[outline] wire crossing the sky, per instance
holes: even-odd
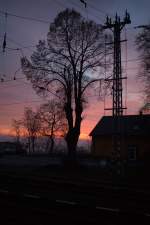
[[[35,21],[41,23],[50,24],[50,21],[39,19],[31,17],[22,16],[11,13],[0,10],[0,14],[3,14],[5,16],[7,12],[7,17],[8,16],[19,18],[24,20]]]

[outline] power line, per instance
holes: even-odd
[[[101,9],[97,8],[97,5],[96,7],[92,4],[91,3],[91,2],[87,4],[93,9],[99,13],[103,14],[104,16],[109,15],[111,14],[109,13],[108,13],[105,11]]]
[[[0,9],[0,13],[4,15],[4,17],[7,13],[8,16],[19,18],[25,20],[33,21],[47,24],[50,24],[50,21],[42,20],[44,19],[39,19],[31,17],[22,16],[15,14],[7,12],[5,12],[1,10]]]
[[[31,51],[30,47],[31,48],[33,48],[37,46],[38,45],[31,45],[25,46],[18,42],[7,36],[7,40],[13,43],[18,46],[19,46],[19,48],[15,48],[5,47],[9,50],[16,50],[14,51],[20,50],[27,49]],[[3,36],[0,36],[1,37],[3,38]],[[2,47],[1,45],[0,47]]]
[[[14,84],[16,85],[9,85],[1,86],[1,88],[8,88],[11,89],[9,88],[13,88],[23,85],[27,85],[27,83],[23,82],[25,83],[21,82],[23,83]],[[29,87],[27,86],[26,86],[27,88]],[[30,86],[30,83],[29,84]],[[3,89],[1,89],[1,90],[2,90]]]
[[[142,58],[132,58],[134,59],[129,59],[126,61],[127,60],[122,60],[122,63],[131,62],[140,61],[144,59]],[[113,65],[113,63],[106,63],[106,65]]]
[[[0,85],[10,82],[20,80],[27,79],[25,78],[15,78],[17,79],[12,79],[8,80],[4,81],[6,80],[0,82],[2,84]],[[8,85],[7,85],[8,87],[10,86]],[[1,87],[2,87],[2,86],[1,85]]]
[[[55,96],[55,97],[60,98],[60,96],[48,89],[48,90],[44,90],[52,94],[52,95]],[[10,82],[10,81],[14,81],[14,80],[7,80],[7,81],[3,81],[1,83]],[[26,83],[26,82],[23,82],[22,84],[28,85],[33,83]],[[15,81],[19,79],[25,79],[25,78],[16,78]],[[19,84],[13,86],[19,86]],[[11,86],[7,85],[7,87],[11,87]],[[14,87],[12,86],[12,87]],[[40,89],[40,87],[39,88]],[[5,86],[6,87],[6,86]]]
[[[9,80],[6,80],[0,81],[1,84],[11,82],[15,82],[13,81],[28,79],[25,77],[18,77],[14,79],[15,78],[13,78]],[[138,67],[128,67],[130,68],[126,67],[128,68],[123,69],[125,68],[121,69],[124,71],[125,70],[137,70],[140,68]],[[134,59],[132,60],[127,60],[127,62],[132,61],[142,60],[140,59]],[[108,64],[107,63],[107,65],[108,65]],[[110,65],[110,64],[109,63],[109,65]],[[2,73],[1,72],[1,74],[2,74]]]
[[[55,0],[54,3],[55,3],[60,6],[60,5],[64,8],[65,7],[66,9],[66,5],[61,1]]]
[[[14,51],[19,51],[23,49],[25,49],[32,50],[29,48],[33,48],[37,46],[36,45],[32,45],[30,46],[24,46],[20,48],[16,48],[6,47],[6,49]]]
[[[88,2],[88,6],[89,6],[93,9],[99,13],[103,14],[104,16],[109,15],[113,16],[113,14],[109,12],[109,13],[104,10],[103,10],[98,7],[97,8],[97,4],[95,7],[93,3],[95,2]],[[150,27],[150,25],[144,25],[146,24],[142,25],[137,25],[131,26],[126,28],[126,30],[134,29],[134,30],[138,28],[141,28]]]
[[[99,20],[103,23],[105,21],[103,21],[101,20],[103,19],[98,16],[94,14],[93,14],[90,12],[89,14]],[[72,4],[81,9],[79,5],[76,3],[72,1],[71,2]],[[86,4],[89,5],[89,4],[90,3]]]
[[[127,60],[122,60],[122,63],[131,62],[138,61],[140,61],[146,58],[140,57],[136,58],[132,58]],[[138,67],[131,67],[126,69],[130,70],[128,69],[134,70],[138,69]],[[7,81],[2,81],[5,82],[13,81],[15,79],[11,79]],[[113,63],[106,63],[106,65],[113,65]],[[29,46],[26,47],[24,45],[24,48],[28,48]],[[36,45],[34,46],[30,46],[31,47],[36,47]],[[16,78],[19,79],[25,79],[23,78]],[[2,71],[0,74],[3,74]],[[17,50],[16,48],[15,50]]]
[[[60,0],[55,0],[55,3],[62,6],[63,8],[66,7],[64,8],[69,7],[63,2],[58,1]],[[103,20],[102,19],[94,14],[90,13],[91,15],[92,16],[99,20]],[[73,2],[68,2],[71,3],[73,5],[74,5],[79,8],[81,9],[81,7],[76,3],[72,1]]]
[[[39,100],[35,100],[29,101],[21,101],[17,102],[7,103],[1,104],[1,106],[8,106],[17,105],[24,104],[28,104],[36,102],[42,102],[43,100],[43,99]],[[86,97],[90,98],[97,98],[100,96],[98,95],[90,95]],[[135,92],[131,92],[129,93],[133,93]],[[139,92],[135,93],[136,94]],[[46,101],[48,100],[44,100],[45,101]]]
[[[22,102],[24,101],[19,102],[15,102],[3,104],[0,105],[2,106],[9,106],[21,104],[26,104],[30,103],[28,104],[35,102],[40,102],[43,100],[33,100],[31,101],[26,101]]]

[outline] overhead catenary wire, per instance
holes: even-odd
[[[28,79],[24,76],[23,78],[21,74],[19,77],[16,77],[18,72],[23,68],[20,67],[18,68],[17,69],[14,73],[12,77],[13,78],[11,78],[7,80],[4,80],[0,83],[6,83],[4,82],[8,83],[6,82],[16,81],[17,78],[17,80],[24,79]],[[0,72],[0,74],[1,74],[1,73]],[[5,74],[5,76],[6,76],[6,75]]]
[[[90,12],[88,11],[90,10],[87,10],[88,7],[89,9],[88,4],[90,3],[88,3],[86,8],[85,7],[87,16],[88,19],[90,14],[92,17],[95,17],[95,19],[102,22],[103,23],[104,22],[103,19],[98,16],[97,15]],[[70,1],[72,4],[76,6],[76,7],[81,9],[80,5],[78,4],[77,3],[77,2]]]
[[[3,89],[1,88],[8,88],[11,89],[9,88],[14,88],[22,86],[26,86],[27,88],[30,86],[27,86],[28,84],[31,85],[31,83],[19,82],[19,83],[12,85],[6,85],[0,86],[1,90],[0,88],[0,93]]]
[[[14,76],[12,79],[4,80],[0,82],[0,84],[3,83],[1,84],[11,82],[13,81],[26,79],[26,77],[20,77],[16,78],[16,76],[14,80]]]
[[[14,77],[12,77],[12,78],[7,80],[3,79],[3,81],[0,81],[0,83],[14,82]],[[122,72],[126,73],[126,70],[135,70],[136,71],[140,69],[140,67],[129,67],[131,68],[126,68],[125,71]],[[16,80],[28,79],[26,77],[16,77]],[[2,73],[0,73],[0,75],[5,75]],[[128,63],[128,60],[127,61]],[[106,63],[106,65],[107,65],[107,64]],[[124,69],[123,68],[123,70],[124,70]]]
[[[87,2],[84,0],[80,0],[81,3],[84,4],[85,9],[87,6]]]
[[[135,60],[131,59],[130,61],[137,61],[141,59],[137,59]],[[15,51],[17,49],[8,49],[13,51],[14,50]],[[87,96],[90,97],[97,97],[95,96]],[[21,47],[24,48],[29,48],[27,47]],[[26,79],[24,78],[19,78],[22,79]],[[127,62],[127,60],[124,61]],[[12,79],[11,81],[13,81]],[[126,67],[126,69],[127,69],[127,68]],[[131,69],[131,68],[130,67],[130,69]],[[18,79],[18,78],[17,77],[17,79]],[[32,102],[33,102],[33,101],[32,100]],[[34,102],[35,102],[35,101],[34,100]],[[15,102],[15,104],[16,104],[16,103]],[[9,103],[9,105],[10,105],[10,104]],[[11,103],[11,105],[12,105],[12,104]]]
[[[140,61],[144,58],[141,57],[137,58],[135,58],[127,59],[127,63],[128,62]],[[113,63],[108,63],[105,65],[113,65]],[[126,63],[126,60],[122,60],[123,63]]]
[[[87,20],[89,20],[88,10],[87,3],[85,0],[80,0],[80,2],[84,5],[86,16],[87,14]]]
[[[10,48],[8,47],[9,50],[15,51],[19,51],[25,49],[30,49],[28,50],[32,51],[31,48],[34,48],[38,46],[36,45],[31,45],[25,46],[15,41],[10,38],[6,38],[9,40],[13,42],[17,45],[21,47],[19,48]],[[128,62],[140,61],[145,58],[139,57],[137,58],[133,58],[129,59],[131,58],[127,59],[127,63]],[[126,59],[124,60],[121,61],[125,63],[126,63]],[[111,65],[111,63],[107,63],[106,65]],[[3,53],[3,51],[0,52],[1,53]]]
[[[25,101],[20,101],[16,102],[8,103],[1,104],[1,106],[9,106],[21,104],[26,104],[30,103],[28,104],[35,102],[41,102],[44,100],[42,99],[34,99],[36,100],[27,101],[29,100]],[[95,98],[100,96],[98,95],[92,95],[90,96],[89,94],[88,98]],[[47,100],[44,99],[45,103]]]
[[[26,48],[30,50],[30,48],[36,47],[36,45],[31,46],[33,45],[29,46],[23,46],[23,45],[18,43],[7,37],[7,39],[21,46],[23,47],[21,48],[17,48],[16,49],[14,48],[15,49],[11,48],[8,49],[14,51],[12,50],[16,51],[14,50],[18,51],[16,50],[22,50],[20,49]],[[0,10],[0,13],[4,14],[5,16],[6,14],[6,12]],[[7,13],[7,15],[13,15],[15,14]],[[21,16],[15,15],[19,18]],[[31,19],[31,18],[27,18],[30,19]],[[138,60],[140,60],[139,58]],[[34,18],[32,18],[32,19],[33,19]],[[134,61],[134,60],[133,59],[133,61]]]
[[[104,16],[111,15],[109,16],[113,16],[115,15],[111,12],[107,12],[103,9],[100,9],[96,3],[96,6],[95,6],[93,1],[89,1],[91,2],[88,2],[89,7],[93,8],[93,9],[99,13],[103,14]],[[127,30],[135,29],[134,30],[137,28],[147,27],[149,25],[139,25],[141,26],[136,25],[132,26],[134,25],[130,25],[130,27],[126,27],[126,31]]]
[[[18,18],[24,20],[32,21],[46,24],[50,24],[50,21],[44,19],[40,19],[32,17],[23,16],[21,15],[15,14],[11,12],[0,10],[0,14],[4,16],[8,15],[7,16],[7,17],[9,16]],[[107,15],[111,14],[103,10],[99,9],[98,9],[95,7],[90,3],[88,3],[89,6],[96,11],[98,11],[98,13],[101,13],[106,16]],[[67,6],[67,5],[58,0],[55,0],[56,3],[66,8]],[[102,18],[99,17],[94,14],[90,13],[92,16],[96,17],[96,18],[101,20]],[[79,5],[72,1],[72,4],[77,5],[75,6],[79,7]]]
[[[136,61],[141,59],[136,59],[134,60],[132,59],[127,61]],[[10,14],[11,16],[15,16],[17,15],[12,14],[8,13],[8,16]],[[11,51],[15,50],[19,50],[17,49],[12,49],[14,48],[8,50],[13,50]],[[34,18],[28,18],[29,20]],[[23,48],[28,48],[28,45],[27,47],[23,46],[25,47]],[[17,17],[21,17],[19,16],[17,16]],[[24,16],[23,18],[25,19]],[[1,14],[1,10],[0,12]],[[5,11],[5,13],[6,13],[6,12]],[[22,20],[22,17],[21,18]]]
[[[20,104],[18,105],[23,104],[28,104],[36,102],[40,102],[43,101],[42,98],[41,100],[37,100],[27,101],[22,101],[9,103],[1,104],[1,106],[8,106],[17,105]]]
[[[38,22],[46,24],[50,24],[50,21],[42,19],[39,19],[32,17],[23,16],[19,15],[6,11],[0,10],[0,14],[4,16],[7,14],[7,16],[15,17],[21,19],[25,20]],[[110,15],[110,14],[110,13],[109,13],[105,11],[95,7],[90,3],[88,3],[89,6],[95,10],[102,13],[102,14],[106,16],[106,15]],[[134,29],[138,27],[146,27],[150,25],[146,24],[143,24],[145,25],[136,25],[132,27],[131,26],[128,28],[126,29]],[[57,1],[55,0],[56,3],[63,6],[64,7],[68,7],[65,4],[57,0]],[[100,18],[96,16],[98,20],[99,19],[103,19],[101,18]],[[77,5],[76,6],[80,7],[75,3],[74,2],[72,3]],[[91,13],[90,14],[95,17],[95,15]],[[113,14],[111,12],[111,14],[111,15]]]
[[[109,15],[113,16],[113,14],[109,12],[104,11],[106,10],[101,9],[98,7],[93,5],[93,3],[89,2],[87,4],[89,9],[90,8],[91,8],[99,13],[103,14],[104,16]],[[55,4],[60,5],[64,8],[68,7],[65,3],[59,0],[55,0],[54,3],[57,3]],[[90,12],[87,13],[89,14],[96,18],[97,19],[102,21],[100,22],[104,22],[103,19],[96,15]],[[126,28],[127,30],[134,29],[135,31],[135,27],[139,26],[137,24],[136,26],[131,26]],[[71,3],[79,8],[80,7],[77,3],[77,1],[75,2],[71,1],[73,2]],[[69,2],[71,2],[70,0]]]
[[[32,85],[31,81],[30,83],[22,82],[22,83],[10,86],[8,84],[7,87],[15,87],[21,85],[21,84],[26,85]],[[48,89],[45,89],[45,91],[46,91],[54,96],[58,98],[62,98],[61,97],[52,91]],[[21,78],[15,78],[15,81],[20,80],[26,79],[28,78],[23,78],[19,77]],[[10,80],[8,80],[1,82],[0,83],[2,83],[2,84],[6,82],[14,81],[14,79]],[[2,86],[6,88],[6,84],[5,86]],[[41,88],[42,89],[44,90],[42,87]],[[40,87],[38,88],[40,89]]]
[[[55,3],[59,6],[61,5],[62,8],[66,8],[66,4],[65,6],[64,2],[57,0],[53,1]],[[51,1],[52,0],[50,0],[50,1]]]
[[[10,50],[15,51],[20,51],[22,56],[24,56],[23,52],[23,48],[29,48],[33,47],[31,48],[38,46],[36,45],[28,46],[24,46],[21,44],[15,41],[10,38],[7,39],[13,42],[17,45],[22,46],[21,48],[12,48],[6,47]],[[124,63],[135,61],[140,61],[143,59],[141,57],[139,58],[127,59],[129,60],[125,59],[124,61],[121,62],[126,62]],[[127,67],[126,65],[125,71],[128,70],[136,70],[139,68],[137,67],[133,67],[127,68]],[[107,63],[109,64],[105,64],[107,65],[111,65],[111,63]]]
[[[7,16],[15,17],[21,19],[26,20],[33,21],[41,23],[49,24],[51,22],[46,20],[40,19],[38,19],[36,18],[23,16],[11,13],[7,11],[8,12],[0,10],[0,14],[4,15],[5,16],[7,12]]]
[[[1,106],[10,106],[15,105],[28,104],[36,102],[43,102],[43,101],[47,102],[48,100],[39,99],[35,100],[37,99],[29,101],[28,100],[26,101],[21,101],[9,103],[5,103],[3,104],[2,102]],[[92,96],[88,96],[88,98],[93,98],[100,97],[98,95],[94,95]]]
[[[88,3],[89,7],[90,7],[99,13],[100,13],[105,16],[108,15],[113,15],[110,13],[106,12],[106,11],[101,9],[98,7],[93,5],[93,3],[89,2]]]
[[[65,3],[58,0],[55,0],[55,2],[57,5],[61,5],[64,9],[65,6],[65,8],[69,6]],[[92,16],[96,18],[94,19],[101,20],[103,23],[102,18],[98,17],[97,15],[93,14],[92,13],[88,11],[88,12],[86,10],[86,15],[88,13],[88,18],[90,14]],[[70,4],[75,6],[79,9],[81,10],[80,4],[79,6],[77,3],[78,2],[69,1]]]
[[[33,46],[24,46],[22,44],[18,43],[17,42],[13,40],[14,43],[16,44],[22,46],[21,48],[9,48],[9,47],[7,47],[9,50],[12,50],[12,51],[18,51],[18,50],[21,51],[21,53],[22,53],[22,50],[23,48],[31,48],[31,47],[36,47],[36,45],[33,45]],[[138,61],[139,60],[140,62],[141,58],[136,58],[136,59],[129,59],[129,60],[126,60],[124,62],[127,62],[127,61],[129,62],[129,61]],[[126,68],[126,70],[129,70],[129,69],[137,69],[137,68]],[[10,40],[12,41],[12,39],[8,38]],[[110,65],[110,62],[109,65]],[[22,54],[23,55],[23,54]]]
[[[8,41],[16,45],[16,46],[19,46],[19,48],[16,48],[16,51],[18,49],[19,50],[19,49],[26,49],[26,48],[28,49],[31,50],[30,48],[33,48],[36,47],[37,45],[24,45],[14,40],[12,38],[8,37],[8,35],[7,35],[7,39]],[[0,36],[2,38],[2,36]],[[15,49],[15,48],[14,49]]]
[[[109,15],[113,16],[115,15],[111,12],[106,12],[105,10],[101,9],[97,6],[97,3],[95,7],[94,2],[90,1],[92,2],[88,2],[88,7],[91,8],[99,13],[100,13],[105,16],[105,17]],[[126,30],[135,29],[139,27],[141,27],[137,25],[133,25],[135,26],[126,27]],[[145,26],[146,27],[149,25],[141,25],[142,28],[143,27]]]

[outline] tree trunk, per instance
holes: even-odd
[[[54,149],[54,138],[50,136],[49,136],[47,141],[46,148],[46,152],[49,152],[47,153],[52,154]]]
[[[48,152],[49,148],[50,141],[49,140],[49,136],[46,143],[46,146],[45,151]]]
[[[28,139],[28,143],[29,155],[31,152],[31,137],[29,135]]]
[[[31,137],[32,143],[32,151],[34,154],[35,150],[35,137],[33,136]]]
[[[54,141],[53,137],[50,137],[50,142],[51,142],[49,150],[49,153],[52,154],[54,149]]]
[[[76,151],[78,140],[79,139],[80,131],[79,129],[73,128],[72,130],[68,131],[68,134],[66,135],[66,139],[68,151],[68,157],[71,159],[75,159],[76,157]]]
[[[67,103],[65,104],[65,108],[66,118],[68,122],[68,132],[65,139],[67,143],[68,152],[68,156],[71,160],[76,158],[76,150],[78,141],[80,134],[81,121],[82,121],[81,115],[83,110],[82,107],[82,103],[81,94],[80,92],[78,97],[77,91],[77,87],[76,72],[75,73],[75,78],[74,83],[75,89],[74,87],[75,97],[75,112],[74,110],[75,116],[75,123],[73,123],[73,116],[72,101],[71,97],[72,99],[71,91],[69,92],[67,92]]]

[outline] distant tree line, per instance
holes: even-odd
[[[35,143],[38,137],[41,138],[41,137],[45,137],[46,143],[45,152],[50,153],[52,154],[54,149],[54,138],[56,137],[60,137],[64,136],[67,129],[67,124],[65,118],[64,113],[60,104],[54,100],[51,100],[46,103],[41,105],[36,111],[33,111],[32,108],[25,108],[23,118],[20,120],[13,120],[12,125],[16,138],[16,142],[18,146],[18,148],[21,144],[21,136],[26,137],[27,139],[28,152],[31,153],[35,153]]]

